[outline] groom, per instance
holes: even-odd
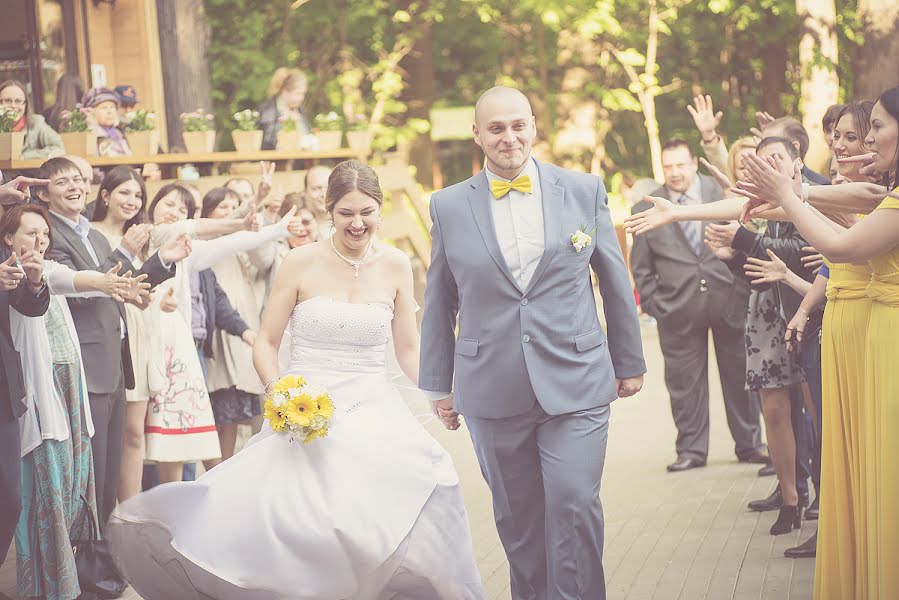
[[[477,100],[473,130],[475,142],[486,154],[486,168],[470,179],[432,195],[432,257],[425,294],[419,385],[428,395],[447,427],[456,429],[458,414],[464,414],[482,471],[492,491],[495,520],[510,564],[513,600],[605,599],[602,555],[604,532],[599,490],[605,454],[611,400],[636,394],[642,386],[645,367],[633,294],[608,209],[605,189],[599,178],[535,161],[530,154],[537,127],[528,99],[516,89],[495,86]],[[592,267],[598,278],[609,336],[600,327],[588,268]],[[571,238],[579,230],[592,236],[576,246]]]

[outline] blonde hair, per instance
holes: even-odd
[[[307,79],[304,73],[298,69],[292,69],[284,67],[280,67],[274,72],[268,90],[269,97],[275,97],[285,90],[292,90],[299,86],[307,87]]]
[[[728,153],[727,167],[728,171],[727,175],[731,182],[735,184],[736,182],[736,174],[737,158],[741,151],[745,149],[751,149],[754,151],[757,145],[755,138],[747,136],[737,139],[731,146]]]

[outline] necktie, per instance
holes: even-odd
[[[691,248],[698,257],[701,253],[703,244],[702,239],[702,226],[700,222],[692,221],[681,221],[680,225]],[[681,206],[687,204],[687,198],[686,194],[682,194],[677,201]]]
[[[532,193],[532,185],[529,175],[523,175],[510,182],[503,180],[496,179],[491,182],[491,190],[494,197],[497,200],[503,197],[512,190],[528,193]]]

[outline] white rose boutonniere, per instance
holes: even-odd
[[[581,252],[586,247],[592,244],[592,237],[582,229],[579,229],[570,236],[571,242],[577,252]]]

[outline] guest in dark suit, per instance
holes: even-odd
[[[735,442],[737,458],[743,462],[763,462],[767,460],[762,443],[758,403],[746,393],[744,325],[749,292],[745,285],[736,285],[733,272],[703,244],[703,225],[699,222],[683,222],[664,226],[635,238],[631,258],[631,267],[644,312],[656,318],[665,365],[665,379],[678,432],[676,444],[677,460],[667,467],[670,472],[704,466],[707,461],[709,434],[708,331],[712,331],[729,428]],[[675,139],[664,144],[662,154],[665,184],[653,194],[680,204],[701,204],[720,200],[723,192],[712,178],[699,175],[697,159],[686,141]],[[651,208],[651,203],[644,201],[634,206],[635,213]]]
[[[124,389],[133,387],[134,381],[127,331],[124,326],[124,313],[121,305],[110,298],[69,299],[69,304],[80,341],[92,415],[96,431],[91,443],[95,464],[95,475],[100,521],[104,524],[115,505],[119,474],[119,465],[124,429],[125,406]],[[174,274],[174,264],[189,253],[189,242],[167,245],[147,260],[140,269],[133,268],[132,261],[139,253],[145,242],[138,233],[126,235],[120,247],[113,250],[103,235],[93,228],[81,213],[85,203],[82,174],[72,162],[63,158],[56,158],[43,163],[40,175],[51,182],[44,188],[37,189],[37,197],[49,206],[55,244],[46,257],[77,270],[95,270],[104,272],[121,262],[123,270],[130,270],[136,275],[147,274],[147,283],[154,287]]]
[[[0,565],[5,558],[21,511],[21,460],[19,431],[17,419],[26,411],[23,375],[19,355],[14,347],[10,329],[9,311],[10,305],[25,316],[41,316],[47,311],[50,299],[49,292],[43,278],[43,266],[41,261],[26,256],[21,266],[16,265],[15,256],[10,256],[0,267],[0,361],[2,365],[0,372]]]

